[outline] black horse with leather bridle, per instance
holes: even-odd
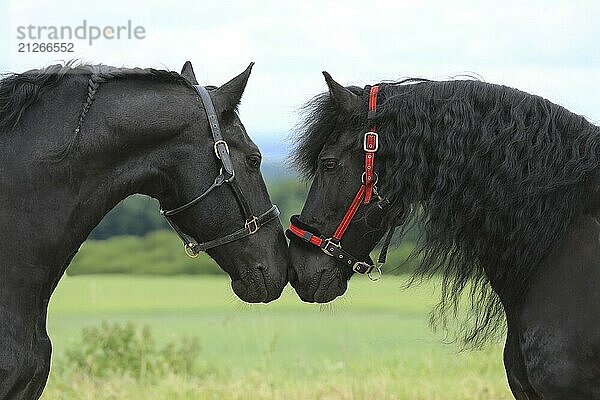
[[[220,87],[199,87],[189,61],[180,73],[150,69],[121,69],[104,66],[55,65],[46,69],[10,75],[0,81],[0,299],[0,399],[35,399],[41,395],[49,372],[51,345],[46,330],[46,315],[49,299],[70,261],[90,232],[110,209],[130,194],[141,193],[159,199],[162,208],[161,212],[184,242],[186,253],[191,256],[205,250],[230,275],[234,292],[247,302],[268,302],[278,298],[287,282],[287,246],[276,208],[271,202],[260,172],[261,153],[246,133],[236,111],[251,71],[252,64],[241,74]]]
[[[293,156],[297,166],[313,182],[301,214],[293,217],[289,232],[292,284],[303,301],[325,303],[345,293],[348,279],[355,273],[371,273],[382,266],[368,256],[383,237],[382,262],[395,229],[403,233],[410,224],[418,223],[422,231],[413,256],[421,261],[414,278],[441,277],[442,299],[431,320],[446,327],[447,317],[455,317],[463,294],[472,304],[458,330],[467,345],[479,345],[499,332],[506,321],[507,330],[504,358],[508,382],[516,399],[600,399],[600,169],[600,128],[548,100],[506,87],[472,80],[440,81],[413,79],[364,87],[343,87],[324,72],[329,91],[308,102],[307,112]]]

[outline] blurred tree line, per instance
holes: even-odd
[[[159,214],[159,205],[158,201],[147,196],[139,195],[133,195],[118,204],[114,209],[110,211],[96,228],[91,233],[89,239],[102,240],[117,236],[131,235],[138,236],[143,236],[151,232],[170,228]],[[294,178],[285,178],[273,181],[268,186],[272,202],[278,205],[281,212],[281,219],[285,226],[291,215],[300,211],[306,197],[308,187],[306,183]]]
[[[108,213],[97,227],[90,234],[89,239],[103,240],[115,236],[131,235],[142,236],[150,232],[163,229],[168,229],[169,227],[159,213],[159,206],[158,201],[147,196],[139,195],[133,195],[121,202],[112,210]]]

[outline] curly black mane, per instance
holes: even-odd
[[[561,238],[575,215],[580,211],[591,179],[597,172],[600,154],[600,129],[583,118],[545,99],[511,88],[473,80],[431,81],[409,79],[395,84],[383,83],[380,88],[380,100],[376,118],[381,143],[378,155],[381,192],[389,196],[392,206],[389,215],[397,224],[415,220],[421,225],[422,235],[414,254],[422,260],[415,274],[415,279],[441,274],[443,285],[440,303],[432,315],[433,324],[446,326],[448,314],[455,317],[463,294],[470,299],[471,309],[459,329],[466,344],[478,346],[499,330],[504,319],[503,307],[518,306],[532,276],[539,268],[542,259]],[[321,148],[329,140],[339,115],[328,94],[322,94],[309,102],[293,156],[295,163],[306,176],[314,174]],[[351,89],[363,97],[363,106],[350,120],[357,137],[355,153],[360,154],[362,134],[366,121],[368,87],[363,90]]]

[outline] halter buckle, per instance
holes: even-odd
[[[254,217],[250,220],[246,221],[245,226],[249,233],[249,235],[251,235],[255,233],[259,230],[260,227],[258,223],[258,219],[256,216],[252,216]]]
[[[369,131],[365,133],[363,141],[363,150],[368,153],[374,153],[378,151],[379,145],[379,137],[377,133]],[[374,145],[375,145],[373,149],[369,148],[369,144],[368,141],[369,137],[373,137],[374,139]]]
[[[372,265],[362,261],[358,261],[352,266],[352,270],[357,273],[362,274],[369,274],[373,268],[373,266]],[[364,271],[363,267],[365,267],[367,271]]]
[[[330,246],[334,246],[338,248],[339,249],[341,248],[341,244],[339,242],[331,240],[333,239],[331,238],[329,238],[324,241],[325,246],[321,247],[321,250],[326,254],[331,257],[333,257],[333,255],[328,248]]]
[[[221,159],[221,157],[218,151],[218,146],[220,145],[224,145],[225,147],[226,153],[228,154],[230,153],[228,145],[226,141],[224,140],[217,140],[214,144],[214,146],[213,146],[215,154],[218,159]]]

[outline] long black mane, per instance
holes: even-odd
[[[443,285],[440,303],[432,315],[433,324],[446,327],[448,314],[455,317],[463,294],[470,299],[471,309],[458,329],[466,344],[477,346],[499,331],[504,318],[503,307],[517,306],[542,259],[561,238],[584,201],[589,181],[597,171],[600,153],[600,129],[583,118],[545,99],[511,88],[473,80],[435,81],[411,79],[400,82],[381,84],[376,123],[381,142],[379,154],[382,192],[391,197],[391,219],[400,224],[413,220],[419,223],[423,233],[414,254],[421,260],[415,279],[441,274]],[[320,150],[328,140],[333,140],[331,133],[339,120],[337,110],[328,94],[321,94],[309,102],[292,157],[301,171],[309,177],[315,172]],[[363,97],[364,106],[347,119],[357,137],[355,152],[360,153],[362,134],[366,121],[367,89],[350,88]]]
[[[149,68],[120,68],[104,65],[76,64],[72,61],[63,64],[58,64],[37,70],[32,70],[22,73],[14,73],[5,75],[0,81],[0,131],[5,131],[13,129],[17,126],[28,108],[37,101],[50,89],[61,83],[66,77],[74,75],[88,76],[87,88],[81,88],[88,94],[82,106],[77,125],[74,129],[74,136],[67,147],[61,150],[60,159],[69,153],[77,139],[85,117],[95,99],[96,94],[101,84],[114,79],[133,79],[172,82],[189,86],[188,81],[179,74],[172,71]]]

